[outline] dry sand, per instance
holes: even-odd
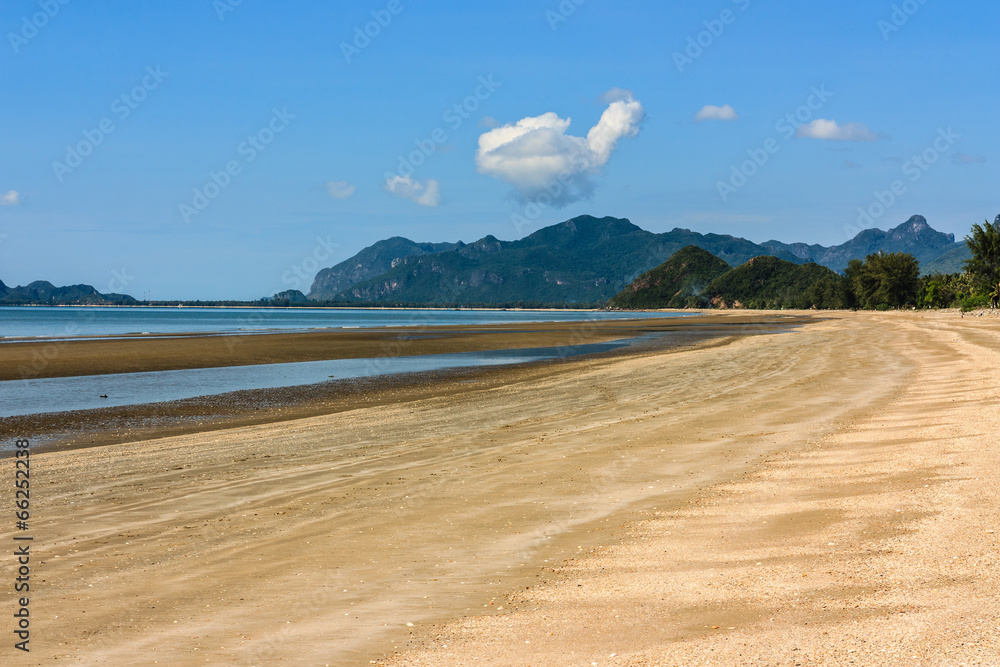
[[[32,652],[16,664],[215,664],[570,665],[1000,665],[997,520],[1000,327],[996,319],[920,314],[840,314],[791,333],[736,339],[697,349],[568,362],[555,373],[511,373],[503,384],[471,379],[465,391],[284,422],[35,456],[32,469],[36,561],[32,594]],[[13,609],[12,590],[4,585],[0,608]]]

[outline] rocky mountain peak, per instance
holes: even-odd
[[[920,233],[918,232],[931,228],[923,215],[913,215],[904,225],[908,226],[913,233]]]

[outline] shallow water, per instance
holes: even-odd
[[[437,371],[451,368],[505,365],[567,357],[607,351],[626,346],[637,339],[624,339],[610,342],[569,346],[362,359],[349,359],[228,367],[4,381],[0,383],[0,418],[20,415],[113,407],[171,401],[243,390],[264,389],[315,384],[335,379],[357,378],[397,373]]]
[[[269,331],[296,331],[313,329],[366,328],[394,326],[479,325],[515,323],[635,319],[690,316],[686,314],[585,311],[476,310],[418,309],[381,310],[359,309],[263,309],[229,308],[0,307],[0,339],[18,337],[61,338],[83,336],[109,336],[146,333],[152,334],[201,333],[247,333]]]

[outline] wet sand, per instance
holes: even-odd
[[[170,370],[253,364],[282,361],[309,361],[358,357],[364,353],[377,354],[375,364],[395,356],[585,344],[656,335],[636,347],[670,349],[731,337],[792,328],[805,321],[796,316],[775,315],[678,318],[480,327],[448,327],[338,331],[232,336],[186,336],[170,339],[140,337],[0,345],[0,375],[19,372],[24,360],[47,354],[34,368],[41,377],[109,373],[111,369]],[[0,440],[31,432],[34,442],[44,449],[89,447],[224,428],[279,422],[466,391],[472,381],[483,387],[510,383],[509,373],[522,373],[528,366],[543,374],[555,372],[552,361],[501,368],[469,368],[332,381],[320,384],[234,392],[169,402],[0,418]],[[635,352],[631,349],[608,353],[603,356]],[[0,458],[11,454],[0,450]]]
[[[18,664],[308,664],[644,664],[986,664],[997,659],[999,609],[996,529],[999,451],[996,447],[999,331],[996,319],[960,320],[957,314],[848,314],[827,315],[791,334],[720,338],[707,345],[580,360],[501,373],[491,381],[455,379],[454,392],[429,392],[323,415],[100,447],[38,454],[32,461],[35,552],[32,652]],[[5,586],[0,605],[13,609],[12,592]]]
[[[10,342],[0,343],[0,381],[8,380],[297,362],[338,359],[385,357],[572,345],[602,342],[662,331],[689,331],[693,329],[759,323],[760,317],[721,318],[710,315],[696,318],[656,318],[637,320],[612,320],[467,326],[432,326],[414,318],[414,326],[234,335],[203,335],[137,336]],[[789,318],[772,315],[767,320],[778,321]]]

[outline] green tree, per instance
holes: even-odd
[[[963,297],[967,295],[963,291],[963,274],[947,274],[935,273],[934,275],[921,277],[919,285],[917,303],[918,307],[933,309],[954,307],[958,305]]]
[[[971,258],[965,261],[964,265],[965,271],[973,276],[977,290],[984,294],[989,294],[1000,282],[1000,215],[993,224],[986,220],[983,225],[976,224],[972,226],[971,235],[965,238],[965,242],[972,254]]]
[[[845,270],[845,277],[848,287],[848,306],[852,308],[867,308],[866,302],[868,295],[873,292],[874,286],[870,284],[864,269],[864,261],[857,259],[850,259]]]
[[[844,309],[852,306],[849,294],[847,279],[836,275],[822,277],[808,288],[794,303],[795,307],[801,309]]]
[[[916,304],[920,284],[919,273],[919,263],[913,255],[906,253],[880,253],[868,255],[863,263],[858,260],[851,260],[845,272],[846,278],[856,306],[864,309],[897,308]]]

